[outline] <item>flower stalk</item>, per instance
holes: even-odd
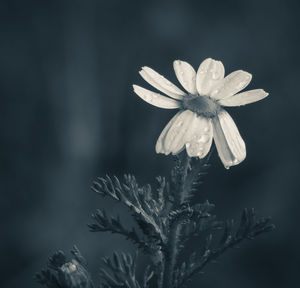
[[[177,223],[170,229],[168,237],[168,241],[167,245],[168,249],[166,250],[165,257],[163,273],[163,283],[162,288],[172,287],[173,283],[173,274],[175,269],[176,261],[179,252],[178,250],[179,238],[180,236],[182,223]],[[174,206],[180,206],[190,199],[191,195],[191,190],[185,189],[186,181],[191,162],[191,158],[185,153],[184,159],[181,164],[181,172],[179,176],[181,184],[179,188],[174,202]]]

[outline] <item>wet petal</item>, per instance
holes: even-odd
[[[201,63],[197,72],[196,81],[196,86],[199,94],[202,95],[209,95],[212,90],[224,77],[225,70],[223,65],[221,61],[217,61],[210,58],[208,58]]]
[[[204,158],[210,150],[212,142],[213,134],[211,119],[205,118],[201,116],[196,116],[189,129],[188,132],[185,137],[186,146],[187,154],[191,157],[195,157]]]
[[[150,68],[145,66],[142,69],[139,73],[143,78],[147,82],[154,87],[172,98],[181,100],[186,93],[181,90],[176,86],[157,72]]]
[[[223,109],[217,116],[213,118],[213,135],[219,156],[222,162],[226,168],[236,165],[240,163],[245,159],[246,155],[246,149],[245,144],[233,120],[229,114]]]
[[[233,72],[225,77],[218,85],[216,85],[209,96],[210,96],[215,99],[224,99],[233,95],[237,93],[246,87],[250,82],[252,78],[252,76],[250,73],[240,70]]]
[[[170,147],[170,151],[175,155],[182,151],[185,147],[186,140],[186,136],[188,133],[193,122],[197,117],[197,114],[189,110],[188,109],[185,113],[184,118],[182,124],[180,123],[178,123],[179,127],[180,125],[181,127],[176,135],[176,136],[172,142]]]
[[[164,145],[165,137],[170,128],[179,116],[179,115],[184,112],[182,110],[178,112],[177,113],[171,120],[170,120],[161,133],[157,141],[156,146],[156,153],[161,153],[165,154],[166,152],[165,153]]]
[[[239,106],[249,104],[263,99],[267,97],[269,94],[262,89],[254,89],[256,90],[252,90],[244,92],[237,94],[234,95],[224,99],[222,99],[218,102],[223,106]]]
[[[184,136],[188,129],[194,116],[193,112],[189,110],[184,110],[174,122],[171,126],[169,130],[166,134],[166,135],[164,143],[165,154],[168,155],[169,153],[176,154],[181,150],[184,145]]]
[[[193,67],[188,63],[184,61],[178,60],[177,60],[173,62],[173,64],[174,70],[180,84],[190,93],[194,95],[197,94],[196,85],[196,73]]]
[[[133,85],[134,91],[137,95],[145,101],[152,105],[162,108],[169,109],[173,109],[178,108],[182,105],[179,101],[169,98],[158,93],[156,93],[141,87],[137,85]]]

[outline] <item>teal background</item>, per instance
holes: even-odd
[[[155,154],[154,148],[156,140],[164,126],[175,112],[156,108],[140,100],[132,91],[132,83],[148,87],[138,74],[140,66],[150,66],[177,84],[172,62],[176,59],[188,61],[196,68],[207,57],[222,60],[227,72],[242,69],[254,74],[249,89],[262,88],[271,94],[266,100],[243,107],[228,109],[246,142],[248,155],[243,164],[226,171],[214,151],[209,172],[198,194],[216,204],[216,212],[220,219],[238,217],[244,207],[254,207],[263,215],[271,215],[278,229],[253,241],[242,244],[240,249],[231,251],[205,269],[205,274],[196,277],[189,287],[232,287],[255,288],[295,287],[299,285],[300,242],[299,221],[300,214],[299,171],[300,166],[299,137],[299,63],[300,39],[299,1],[178,1],[105,1],[87,0],[19,1],[0,1],[0,129],[1,133],[0,150],[1,275],[0,287],[38,287],[31,277],[44,266],[48,256],[57,249],[70,250],[75,243],[87,259],[96,282],[101,256],[110,256],[113,250],[134,251],[134,247],[119,236],[108,234],[91,234],[85,224],[90,223],[90,214],[97,208],[107,208],[112,215],[121,214],[123,220],[132,223],[126,212],[116,204],[99,198],[89,188],[94,178],[107,174],[135,173],[141,183],[152,183],[155,176],[168,174],[174,162],[171,158]]]

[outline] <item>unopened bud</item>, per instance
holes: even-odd
[[[65,263],[61,266],[58,272],[58,279],[61,284],[63,287],[72,288],[91,288],[92,286],[92,282],[89,274],[85,268],[79,263],[74,259],[70,262]]]

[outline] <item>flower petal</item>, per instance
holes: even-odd
[[[190,93],[194,95],[197,94],[196,83],[196,73],[193,67],[188,63],[184,61],[178,60],[177,60],[173,62],[173,68],[174,66],[175,73],[181,85]]]
[[[188,129],[194,116],[193,112],[189,110],[184,110],[174,122],[171,126],[165,137],[164,144],[165,154],[168,155],[169,153],[176,154],[183,148],[184,144],[184,136]]]
[[[218,153],[221,160],[225,167],[226,168],[236,165],[240,163],[245,159],[246,155],[246,149],[245,144],[233,120],[229,114],[223,109],[217,116],[213,118],[213,130],[214,130],[213,134]]]
[[[209,95],[211,91],[224,77],[225,70],[223,65],[221,61],[217,61],[210,58],[208,58],[201,63],[198,69],[196,79],[196,86],[199,94],[202,95]]]
[[[139,72],[143,79],[148,82],[148,83],[154,87],[172,98],[181,100],[186,93],[181,90],[176,86],[168,80],[158,73],[149,67],[144,66],[146,67],[142,67],[142,70],[140,71]]]
[[[196,157],[203,158],[206,156],[210,149],[212,143],[213,135],[213,130],[212,126],[211,119],[200,116],[196,116],[190,127],[188,132],[185,137],[186,142],[185,147],[186,145],[187,154],[191,157]]]
[[[216,85],[209,96],[210,96],[215,99],[219,100],[220,99],[224,99],[233,95],[237,93],[246,87],[250,82],[252,78],[252,75],[245,71],[239,70],[233,72],[225,77],[218,85]]]
[[[179,108],[181,104],[179,101],[169,98],[158,93],[156,93],[141,87],[137,85],[133,85],[134,91],[137,95],[145,101],[152,105],[162,108],[168,109],[172,109]]]
[[[164,147],[164,143],[165,137],[167,133],[172,125],[183,111],[182,110],[178,112],[177,113],[171,120],[170,120],[161,133],[157,141],[156,146],[156,153],[161,153],[165,154],[166,153]]]
[[[182,151],[185,147],[186,141],[186,136],[188,133],[193,122],[197,116],[197,114],[189,110],[188,109],[185,113],[183,123],[178,123],[180,127],[182,128],[178,129],[178,133],[172,142],[170,147],[170,151],[175,155]]]
[[[227,98],[223,99],[222,99],[218,102],[223,106],[239,106],[249,104],[263,99],[267,97],[269,94],[262,89],[257,89],[253,90],[250,90],[242,93],[236,94]]]

